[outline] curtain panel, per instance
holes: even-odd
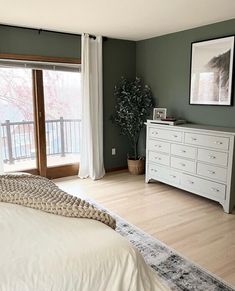
[[[81,154],[79,172],[79,178],[85,178],[89,177],[94,180],[102,178],[105,173],[103,159],[103,108],[102,65],[102,36],[96,36],[95,39],[88,36],[88,34],[83,34],[82,37],[82,107],[82,123],[81,146]]]
[[[3,165],[3,158],[2,154],[3,150],[2,141],[1,128],[0,130],[0,174],[3,174],[4,170]],[[1,121],[0,119],[0,123],[1,125]]]

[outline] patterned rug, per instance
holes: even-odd
[[[107,212],[117,219],[117,232],[130,241],[139,251],[143,256],[146,262],[163,280],[169,287],[172,291],[235,291],[235,289],[231,286],[206,270],[183,257],[175,251],[163,243],[144,232],[135,226],[130,224],[120,217],[104,208],[90,199],[86,197],[86,199],[97,207]]]
[[[172,290],[177,291],[234,291],[235,289],[207,271],[184,258],[168,247],[156,239],[145,233],[136,227],[128,223],[118,216],[114,215],[117,220],[117,231],[131,242],[140,252],[143,256],[146,262],[167,284]]]

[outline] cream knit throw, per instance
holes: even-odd
[[[115,219],[105,212],[98,209],[84,200],[64,192],[51,181],[47,179],[39,176],[23,174],[17,175],[10,174],[8,175],[0,175],[0,202],[5,202],[12,203],[40,210],[54,214],[70,217],[87,218],[97,220],[104,223],[114,229],[115,229],[116,223]]]

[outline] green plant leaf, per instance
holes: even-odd
[[[127,80],[126,78],[122,77],[118,83],[114,88],[114,97],[116,98],[116,102],[113,115],[111,117],[112,122],[116,124],[120,129],[120,134],[127,136],[131,143],[134,150],[134,158],[138,159],[137,145],[138,143],[140,133],[154,105],[152,93],[150,87],[147,85],[143,85],[142,81],[138,76],[133,80]]]

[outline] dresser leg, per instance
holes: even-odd
[[[145,183],[149,183],[150,180],[146,174],[145,177]]]
[[[225,204],[222,204],[224,212],[228,214],[231,213],[231,210],[229,206]]]

